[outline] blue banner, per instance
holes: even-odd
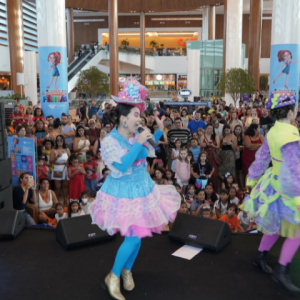
[[[274,95],[279,94],[286,94],[291,96],[295,98],[297,102],[296,107],[298,106],[299,82],[299,76],[300,66],[299,62],[300,56],[300,48],[298,44],[279,44],[271,46],[270,69],[270,81],[269,96],[272,92]]]
[[[67,55],[67,51],[66,47],[61,47],[46,46],[42,47],[39,47],[39,64],[40,84],[41,106],[45,117],[52,114],[54,118],[61,118],[61,114],[65,112],[68,116],[69,111],[68,96],[68,92]]]
[[[8,152],[10,156],[11,160],[12,168],[12,186],[17,186],[19,177],[22,173],[27,172],[32,175],[35,182],[36,180],[35,155],[35,150],[34,139],[29,138],[8,137]]]

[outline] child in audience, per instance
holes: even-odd
[[[85,214],[90,214],[90,211],[92,203],[95,199],[92,191],[88,189],[84,191],[81,194],[79,199],[81,207]]]
[[[191,214],[197,216],[203,217],[203,207],[205,206],[209,206],[208,202],[205,199],[205,191],[202,189],[198,190],[197,190],[196,194],[196,198],[191,205],[190,210],[191,210]]]
[[[189,209],[190,209],[190,207],[194,200],[196,200],[196,196],[195,192],[196,190],[194,185],[193,184],[189,184],[187,188],[187,192],[185,196],[186,202]]]
[[[68,176],[70,180],[69,183],[69,199],[79,199],[80,195],[85,189],[85,187],[83,177],[86,173],[84,167],[79,165],[79,162],[78,157],[76,154],[72,154],[69,158]]]
[[[210,206],[204,206],[203,209],[203,217],[206,218],[210,219],[212,218],[211,214],[211,210]]]
[[[155,171],[153,180],[156,184],[161,185],[168,185],[168,181],[165,178],[165,173],[163,169],[159,168],[158,167]]]
[[[230,203],[229,199],[228,190],[224,189],[222,189],[219,194],[220,198],[221,199],[216,201],[214,206],[215,210],[215,213],[218,219],[223,215],[225,215],[228,207]]]
[[[175,186],[173,187],[175,187],[177,192],[180,194],[181,194],[181,186],[177,183],[173,185]]]
[[[171,185],[175,185],[177,183],[177,179],[175,177],[175,173],[170,170],[166,170],[166,178],[169,184]]]
[[[85,173],[86,171],[84,182],[85,184],[85,188],[90,190],[92,191],[95,196],[96,194],[96,186],[98,181],[97,180],[97,176],[96,174],[97,170],[97,166],[98,166],[97,162],[93,160],[94,154],[92,150],[90,150],[86,152],[86,162],[84,163]]]
[[[41,108],[37,107],[36,107],[34,111],[34,117],[32,119],[35,124],[37,120],[41,120],[45,121],[45,116],[44,118],[43,110]]]
[[[188,154],[187,149],[183,148],[180,149],[179,157],[176,161],[176,167],[175,178],[177,179],[177,183],[182,187],[182,192],[184,195],[186,187],[188,185],[190,178],[190,163],[187,157]]]
[[[48,178],[48,171],[46,167],[45,165],[44,167],[44,158],[41,156],[38,157],[38,161],[37,176],[38,181],[39,185],[42,178]]]
[[[188,212],[188,210],[187,203],[182,200],[181,203],[181,204],[180,208],[178,212],[187,214]]]
[[[198,139],[197,137],[198,143],[200,146],[201,137],[205,134],[205,130],[202,128],[198,128],[197,134],[198,132]]]
[[[240,203],[242,199],[242,194],[240,190],[237,182],[235,181],[233,181],[231,185],[231,187],[234,187],[236,189],[237,193],[237,195],[236,195],[239,200]]]
[[[194,164],[195,160],[194,160],[192,151],[188,150],[188,159],[190,159],[190,166],[192,166]]]
[[[237,205],[239,204],[239,199],[237,197],[237,192],[235,188],[233,187],[231,187],[229,191],[229,197],[230,203],[233,203]]]
[[[192,138],[191,141],[191,147],[188,149],[191,151],[193,155],[194,161],[197,161],[200,153],[201,152],[200,147],[198,143],[198,142],[197,138]],[[193,132],[196,134],[197,136],[197,132]]]
[[[85,215],[84,211],[82,210],[80,205],[79,200],[75,199],[71,199],[70,203],[69,204],[68,213],[68,217],[76,217],[80,216]]]
[[[222,183],[222,187],[220,188],[228,190],[228,192],[230,188],[234,179],[233,180],[233,175],[228,172],[224,175],[224,179]]]
[[[68,216],[68,214],[64,212],[64,205],[62,203],[58,202],[55,206],[55,212],[56,210],[55,218],[58,224],[59,220],[69,217]]]
[[[171,169],[175,174],[176,170],[176,161],[179,157],[179,154],[182,143],[180,139],[178,137],[175,141],[175,149],[172,149],[171,156],[172,162]]]
[[[213,186],[211,181],[209,181],[205,188],[205,198],[209,203],[211,208],[213,208],[215,203],[219,198],[218,199],[218,195],[213,192]]]
[[[214,172],[214,168],[208,162],[208,156],[207,152],[203,151],[202,151],[199,156],[197,161],[193,165],[192,171],[193,175],[196,179],[196,184],[194,185],[198,188],[204,189],[208,181],[211,177]]]
[[[102,171],[105,167],[105,163],[103,159],[102,160],[101,151],[98,149],[96,153],[96,158],[97,168],[96,170],[97,182],[103,178]]]
[[[153,175],[155,171],[155,169],[160,168],[164,170],[165,172],[166,170],[164,164],[162,160],[163,159],[154,159],[151,167],[149,173],[151,175]]]
[[[44,144],[45,148],[45,155],[47,155],[49,159],[48,161],[49,175],[50,181],[51,179],[51,175],[53,167],[53,164],[50,164],[50,155],[52,148],[54,145],[53,141],[52,140],[48,140],[46,139],[43,144]]]
[[[227,210],[227,214],[221,216],[220,220],[226,222],[229,226],[231,230],[232,231],[236,233],[239,232],[243,232],[244,230],[239,223],[238,219],[236,215],[238,208],[236,204],[232,203],[230,205],[229,203]]]
[[[239,212],[238,217],[237,215],[240,224],[245,231],[253,229],[254,221],[254,219],[249,216],[244,210],[243,210]]]

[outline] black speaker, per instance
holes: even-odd
[[[97,225],[92,224],[92,220],[90,215],[81,216],[72,218],[63,219],[59,221],[56,230],[56,239],[65,249],[69,249],[91,244],[108,240],[115,238],[115,236],[110,236],[106,231],[102,231]]]
[[[169,234],[169,238],[172,240],[179,241],[191,246],[198,247],[211,250],[217,252],[223,249],[226,245],[230,243],[232,234],[228,224],[222,221],[215,220],[181,213],[178,213],[173,225]]]
[[[200,102],[200,96],[194,96],[194,102]]]
[[[7,159],[0,160],[0,171],[1,169],[0,176],[0,191],[7,188],[7,187],[11,186],[12,182],[12,170],[11,159],[9,158],[5,158]]]
[[[17,237],[22,231],[24,229],[25,223],[25,219],[22,215],[21,212],[13,210],[9,211],[3,211],[5,210],[1,211],[0,212],[0,238],[7,239],[13,239]]]
[[[12,190],[12,186],[9,186],[5,189],[0,191],[0,211],[3,210],[7,211],[8,210],[13,210],[13,203]],[[0,176],[2,176],[1,174]]]

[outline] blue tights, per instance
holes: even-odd
[[[116,256],[112,271],[116,276],[120,277],[121,273],[123,269],[124,268],[130,271],[138,254],[141,244],[141,239],[137,237],[133,236],[134,237],[130,236],[131,237],[125,237],[125,239],[118,251]]]

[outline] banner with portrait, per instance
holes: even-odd
[[[46,46],[42,47],[39,47],[39,63],[40,85],[40,89],[41,107],[43,110],[45,118],[49,115],[53,115],[54,118],[60,118],[62,113],[64,113],[68,115],[69,111],[68,96],[68,76],[67,67],[68,63],[67,56],[67,51],[66,47],[61,47]]]

